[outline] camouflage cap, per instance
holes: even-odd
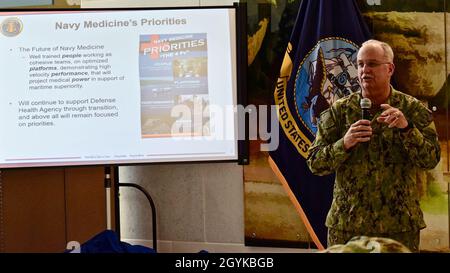
[[[359,236],[355,236],[345,244],[339,244],[331,246],[324,250],[318,253],[412,253],[409,249],[401,243],[395,240],[389,238],[377,237]]]

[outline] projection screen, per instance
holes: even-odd
[[[0,11],[1,32],[0,37],[0,168],[150,163],[161,162],[237,160],[237,122],[235,110],[237,95],[236,8],[232,7],[213,8],[90,10]]]

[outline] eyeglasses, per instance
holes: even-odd
[[[367,62],[358,62],[357,64],[358,68],[364,68],[362,67],[366,66],[370,68],[375,68],[381,65],[386,64],[391,64],[391,62],[380,62],[371,61]]]

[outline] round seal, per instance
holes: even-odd
[[[1,24],[1,33],[6,36],[8,37],[12,37],[16,36],[22,31],[23,27],[23,25],[20,19],[13,17],[12,17],[5,19]]]
[[[356,58],[359,47],[349,40],[338,37],[331,37],[320,40],[316,44],[305,56],[299,66],[295,80],[295,106],[297,115],[307,129],[315,136],[317,129],[317,125],[321,112],[327,109],[336,100],[352,93],[360,90],[357,74],[357,69]]]

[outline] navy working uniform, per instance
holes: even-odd
[[[336,173],[332,204],[326,220],[326,225],[329,229],[329,244],[344,244],[354,236],[370,236],[389,237],[400,241],[414,251],[418,251],[419,230],[426,227],[419,204],[419,199],[416,183],[416,168],[431,169],[437,165],[440,159],[440,148],[431,112],[418,100],[391,87],[391,93],[386,103],[402,111],[409,124],[406,129],[390,128],[385,124],[377,122],[376,118],[384,111],[380,109],[375,109],[371,123],[373,133],[369,142],[361,143],[345,152],[343,138],[351,124],[361,119],[360,101],[362,97],[359,91],[337,101],[321,114],[316,138],[309,150],[307,162],[309,167],[314,174],[321,175]],[[405,241],[402,234],[417,233],[412,242]]]

